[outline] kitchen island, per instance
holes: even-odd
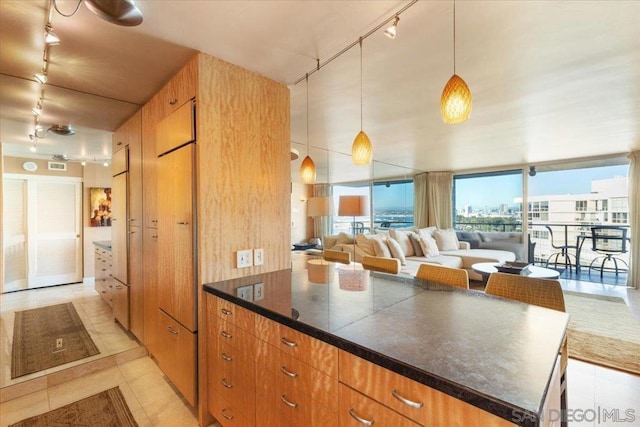
[[[291,425],[369,425],[377,417],[379,425],[547,425],[551,417],[542,414],[559,409],[559,351],[565,335],[569,316],[563,313],[461,289],[422,281],[413,277],[369,272],[355,265],[346,266],[327,263],[327,283],[310,282],[305,267],[204,285],[204,297],[207,314],[201,328],[210,329],[205,336],[208,356],[202,366],[208,379],[200,390],[206,395],[210,413],[225,425],[225,420],[234,410],[249,425],[277,425],[288,419]],[[216,352],[228,357],[231,347],[221,352],[228,330],[235,327],[238,332],[247,332],[241,351],[249,358],[243,372],[254,370],[246,379],[236,375],[237,384],[247,380],[243,391],[256,390],[256,396],[242,406],[224,399],[232,375],[227,373],[225,365],[217,362]],[[262,374],[271,367],[293,377],[290,366],[318,369],[309,387],[316,383],[323,384],[324,391],[318,393],[302,392],[295,399],[297,387],[286,385],[277,374]],[[308,396],[309,414],[305,415],[298,401]],[[274,423],[260,422],[271,410]],[[400,420],[383,418],[399,414]],[[278,404],[284,405],[282,410],[272,408]]]

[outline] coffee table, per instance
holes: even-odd
[[[528,277],[546,279],[554,279],[558,278],[560,273],[557,271],[549,268],[539,267],[534,265],[528,266],[529,273],[525,275]],[[497,263],[491,262],[485,263],[477,263],[472,265],[472,270],[482,276],[482,281],[486,284],[487,280],[491,273],[499,272],[496,267]]]

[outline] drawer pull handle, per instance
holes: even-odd
[[[287,376],[292,378],[296,378],[298,375],[298,374],[287,370],[285,366],[281,366],[280,371]]]
[[[281,339],[280,339],[282,343],[290,347],[297,347],[297,343],[295,342],[290,341],[285,338],[286,337],[281,337]]]
[[[157,235],[153,235],[151,236],[153,239],[157,239],[159,237]]]
[[[358,422],[366,426],[371,426],[374,424],[374,420],[367,420],[358,416],[355,412],[353,408],[350,408],[349,411],[350,416]]]
[[[227,382],[225,377],[221,381],[223,386],[230,389],[234,386],[233,385]]]
[[[413,408],[419,409],[423,407],[423,402],[415,402],[404,397],[400,395],[398,391],[396,389],[392,390],[392,395],[401,402]]]
[[[232,338],[232,334],[230,334],[223,330],[222,332],[221,330],[221,336],[223,336],[225,338],[230,339]]]
[[[173,105],[177,103],[177,99],[175,98],[170,98],[169,100],[169,104],[172,105]]]
[[[231,311],[224,308],[222,308],[221,311],[222,314],[227,315],[232,315],[232,312]]]
[[[224,408],[222,411],[222,415],[225,419],[229,420],[233,420],[233,415],[228,415],[224,412],[227,411],[227,408]]]
[[[151,222],[156,223],[159,221],[157,220],[151,220]]]
[[[177,222],[178,225],[188,225],[189,223],[185,221],[181,221],[183,222]]]
[[[223,352],[222,354],[221,352],[221,355],[222,359],[229,362],[233,361],[233,357],[226,355],[227,354]]]
[[[175,335],[178,335],[178,332],[173,329],[169,326],[167,328],[168,332],[169,332]]]
[[[295,408],[299,405],[296,403],[290,402],[286,397],[285,395],[281,395],[280,399],[281,399],[282,403],[283,402],[288,406],[292,408]]]

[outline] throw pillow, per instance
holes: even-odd
[[[421,234],[418,239],[421,247],[422,251],[426,257],[437,256],[440,254],[438,246],[435,240],[431,237],[425,236]]]
[[[338,238],[337,236],[326,236],[324,237],[323,248],[326,249],[330,249],[334,247],[337,244]]]
[[[386,242],[393,258],[400,260],[401,265],[406,265],[406,260],[403,249],[399,243],[396,240],[392,239],[388,239]]]
[[[433,233],[433,237],[437,244],[439,250],[444,251],[459,250],[459,243],[455,231],[452,229],[447,229],[445,230],[435,230]]]
[[[396,241],[400,246],[403,252],[404,256],[415,256],[415,251],[410,239],[409,234],[411,232],[404,230],[395,230],[391,229],[390,232],[390,237]]]
[[[410,241],[413,247],[415,256],[419,256],[420,257],[424,256],[424,253],[422,251],[421,246],[419,242],[419,236],[416,232],[411,232],[407,235],[409,235]]]
[[[337,239],[337,244],[353,244],[354,242],[354,238],[353,236],[343,232],[340,232]]]
[[[433,226],[429,227],[417,229],[416,228],[416,233],[421,234],[421,233],[425,235],[426,236],[432,237],[432,233],[436,230],[437,230],[437,227]]]
[[[373,239],[374,250],[377,257],[391,258],[392,256],[388,246],[387,247],[386,240],[377,239]]]
[[[359,248],[368,255],[376,256],[374,244],[374,240],[381,240],[384,244],[384,240],[386,240],[385,236],[379,235],[372,235],[358,234],[356,237],[356,243]]]

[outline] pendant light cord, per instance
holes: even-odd
[[[310,144],[309,139],[309,97],[308,76],[308,72],[305,77],[306,81],[306,128],[307,150],[307,156],[309,156],[309,148]]]
[[[455,4],[455,0],[453,0],[453,56],[454,56],[453,60],[454,70],[454,75],[456,72],[456,22],[455,9],[456,11]]]
[[[60,11],[60,10],[58,7],[56,0],[52,0],[53,2],[54,7],[57,12],[64,17],[71,17],[76,14],[80,7],[82,3],[82,0],[79,0],[77,5],[72,13],[68,14],[66,14]]]
[[[361,37],[359,38],[360,52],[360,100],[361,112],[360,116],[361,120],[361,132],[363,129],[363,63],[362,48],[362,44],[363,38]]]

